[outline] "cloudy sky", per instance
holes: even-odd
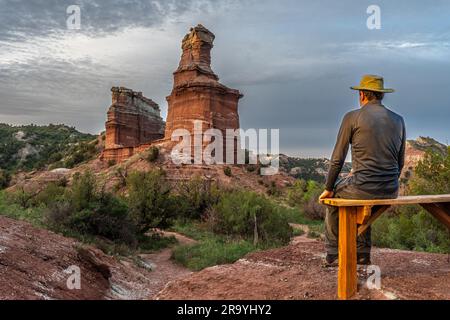
[[[431,136],[446,144],[450,137],[450,1],[415,1],[345,0],[341,1],[257,0],[171,0],[165,1],[141,0],[29,0],[25,1],[0,0],[0,122],[15,124],[65,123],[85,132],[98,133],[103,130],[112,86],[124,86],[140,91],[160,104],[164,119],[167,113],[166,97],[172,89],[172,74],[179,62],[181,40],[191,26],[201,23],[217,35],[213,52],[213,68],[224,84],[242,91],[245,95],[240,104],[241,125],[245,128],[280,128],[281,152],[301,156],[330,156],[340,121],[344,113],[357,107],[357,96],[348,87],[358,83],[361,74],[372,73],[384,75],[387,86],[395,88],[397,92],[387,97],[385,104],[406,118],[409,138]],[[73,3],[81,7],[81,30],[68,30],[66,8]],[[381,30],[369,30],[366,25],[368,5],[377,4],[381,10]]]

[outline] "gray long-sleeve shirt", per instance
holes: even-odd
[[[356,186],[362,190],[375,194],[387,194],[398,191],[399,185],[398,180],[403,169],[406,139],[405,123],[402,117],[383,106],[379,101],[372,101],[361,108],[347,113],[343,120],[332,157],[326,185],[327,190],[332,191],[347,156],[349,145],[352,145],[352,170]]]

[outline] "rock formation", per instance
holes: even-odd
[[[226,129],[239,129],[238,101],[244,96],[237,90],[229,88],[218,82],[219,78],[211,69],[211,50],[216,36],[200,24],[191,30],[182,41],[182,54],[178,69],[174,73],[174,85],[171,95],[167,97],[168,105],[168,114],[164,132],[164,125],[160,117],[160,110],[157,104],[151,100],[143,97],[141,93],[124,88],[112,88],[113,96],[113,102],[108,112],[108,120],[106,124],[106,134],[105,149],[101,156],[101,160],[112,160],[119,162],[127,159],[135,153],[147,149],[154,141],[164,137],[164,143],[170,146],[173,132],[178,129],[185,129],[194,135],[194,121],[200,121],[202,125],[202,133],[209,129],[219,129],[226,140]],[[203,142],[204,147],[210,142]],[[224,149],[226,144],[224,139]]]
[[[105,149],[128,147],[133,147],[159,139],[163,137],[164,124],[160,115],[160,107],[153,101],[143,96],[141,92],[135,92],[129,89],[121,87],[112,87],[112,104],[107,114],[108,118],[106,125],[106,134]]]
[[[123,160],[133,154],[133,148],[150,143],[163,137],[164,127],[164,123],[160,115],[160,107],[153,101],[143,96],[141,92],[137,92],[123,87],[112,87],[112,104],[107,113],[105,149],[101,157],[106,160],[114,160],[118,162]]]
[[[238,100],[244,96],[237,90],[231,89],[219,83],[219,77],[211,70],[211,51],[215,35],[201,25],[199,25],[191,29],[190,33],[186,35],[182,42],[182,57],[178,68],[174,73],[174,85],[171,95],[167,97],[168,105],[168,113],[165,132],[165,139],[170,140],[174,131],[178,129],[186,129],[193,133],[194,121],[198,120],[202,121],[202,132],[211,128],[220,129],[225,138],[225,129],[239,129]]]

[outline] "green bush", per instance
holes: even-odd
[[[439,222],[426,211],[417,206],[404,206],[393,211],[389,214],[385,214],[376,221],[373,227],[373,240],[375,245],[384,247],[432,252],[447,253],[450,251],[450,235],[446,227]],[[450,148],[446,156],[430,151],[427,152],[424,159],[419,162],[409,183],[408,187],[408,191],[410,195],[443,194],[450,193]]]
[[[38,193],[19,188],[13,193],[0,192],[0,212],[14,218],[27,220],[40,227],[46,227],[68,236],[75,237],[83,241],[97,244],[108,252],[123,253],[139,248],[146,250],[162,247],[174,243],[173,239],[167,239],[160,236],[149,228],[167,227],[176,211],[174,199],[160,171],[142,174],[135,173],[128,178],[130,194],[128,198],[122,198],[109,193],[98,187],[95,177],[90,171],[75,174],[70,187],[65,187],[67,181],[58,181],[50,184]]]
[[[107,165],[108,167],[112,167],[112,166],[116,165],[116,161],[114,159],[110,159],[109,161],[108,159]]]
[[[34,205],[34,199],[36,195],[36,192],[29,191],[27,190],[22,186],[18,186],[13,192],[7,193],[7,202],[11,204],[16,204],[25,209],[29,208]]]
[[[287,201],[290,206],[298,206],[302,204],[303,204],[304,198],[303,200],[304,195],[307,191],[307,184],[305,180],[299,179],[298,178],[288,190],[287,195]]]
[[[129,244],[134,246],[137,242],[135,228],[134,224],[128,214],[128,207],[126,202],[111,194],[101,191],[99,193],[94,175],[89,171],[82,174],[75,175],[72,185],[69,189],[64,192],[56,185],[51,184],[42,192],[36,197],[43,204],[47,205],[46,216],[47,223],[55,230],[64,231],[70,230],[82,234],[103,237],[112,241]],[[51,200],[51,194],[55,196]]]
[[[318,198],[323,190],[323,186],[320,184],[312,180],[307,181],[303,180],[297,180],[288,190],[287,197],[287,201],[289,205],[299,207],[304,213],[307,218],[314,220],[322,220],[325,215],[325,207],[318,202]]]
[[[171,225],[176,215],[178,209],[171,193],[171,188],[166,181],[164,172],[160,169],[148,172],[135,172],[130,174],[127,179],[128,195],[128,200],[130,215],[136,225],[139,234],[143,234],[153,228],[165,228]]]
[[[198,219],[202,217],[207,209],[217,203],[221,195],[219,188],[216,183],[209,180],[205,180],[198,176],[196,176],[191,179],[177,184],[176,191],[176,198],[179,211],[181,216],[187,219]]]
[[[281,196],[281,192],[280,188],[278,188],[275,182],[276,181],[272,181],[268,184],[267,189],[267,194],[270,196],[277,197]]]
[[[149,149],[147,157],[147,161],[151,163],[155,162],[159,157],[160,153],[159,148],[158,148],[154,146]]]
[[[225,175],[229,177],[233,176],[232,175],[232,171],[230,167],[226,166],[223,170]]]
[[[450,250],[450,236],[447,230],[444,229],[442,225],[424,210],[417,207],[406,206],[400,208],[392,214],[384,214],[374,223],[373,230],[373,243],[377,246],[407,250],[411,250],[440,253],[448,253]]]
[[[97,154],[97,147],[95,143],[96,139],[94,142],[81,142],[74,145],[67,151],[68,156],[64,162],[66,168],[72,168],[81,163],[93,159]]]
[[[214,232],[231,236],[241,237],[248,240],[252,240],[256,244],[260,241],[267,243],[275,243],[284,244],[288,243],[292,235],[292,230],[288,223],[288,219],[282,212],[279,206],[275,204],[265,197],[253,192],[245,191],[233,191],[223,194],[219,202],[210,209],[207,218],[208,223],[210,227]]]
[[[78,173],[75,174],[73,180],[71,188],[68,190],[67,197],[72,205],[76,211],[79,211],[90,208],[92,203],[96,200],[96,181],[95,177],[92,172],[88,171],[82,174]]]
[[[34,201],[34,205],[43,205],[48,206],[55,202],[59,201],[64,196],[65,190],[65,186],[62,185],[58,183],[52,182],[54,183],[49,183],[46,187],[35,196]]]
[[[0,190],[1,190],[8,187],[11,179],[10,174],[5,170],[0,169]]]
[[[431,151],[427,152],[424,159],[420,161],[415,169],[415,173],[410,182],[410,194],[446,194],[450,193],[450,146],[448,149],[447,155],[444,156],[438,153],[432,152]]]

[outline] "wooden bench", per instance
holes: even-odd
[[[390,207],[394,205],[404,205],[417,204],[421,206],[442,223],[450,229],[450,195],[432,195],[428,196],[412,196],[400,197],[396,199],[372,200],[354,200],[334,198],[325,199],[320,202],[327,205],[339,207],[339,251],[338,290],[338,299],[350,299],[357,291],[357,236],[361,234],[384,212]]]

